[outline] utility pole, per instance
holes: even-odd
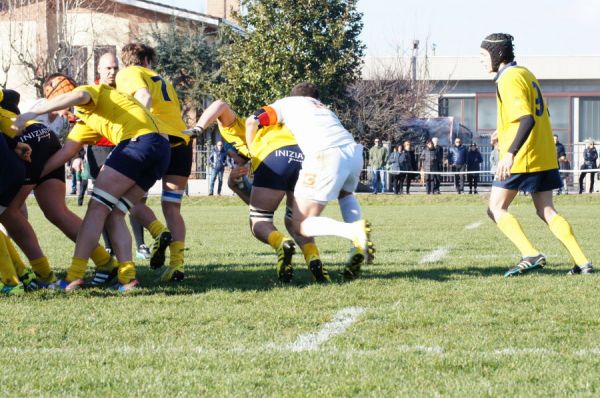
[[[417,76],[417,59],[419,44],[419,40],[413,40],[413,48],[411,61],[412,67],[412,80],[416,82]]]

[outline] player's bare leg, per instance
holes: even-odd
[[[184,256],[186,232],[186,228],[184,220],[181,214],[181,202],[183,198],[183,194],[189,177],[174,175],[168,175],[163,178],[163,194],[161,203],[167,226],[171,234],[171,241],[169,245],[170,255],[169,267],[162,273],[160,280],[165,281],[179,281],[183,280],[184,276],[183,268],[184,264]]]

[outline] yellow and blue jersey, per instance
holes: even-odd
[[[556,169],[558,165],[547,103],[543,97],[539,83],[533,74],[526,68],[520,66],[512,65],[501,71],[496,79],[497,87],[497,127],[500,158],[506,153],[514,140],[520,123],[519,119],[524,116],[530,115],[535,119],[535,124],[528,138],[515,156],[511,173],[528,173]]]
[[[122,92],[133,96],[139,90],[145,88],[149,90],[152,98],[151,113],[167,126],[161,132],[169,135],[178,137],[184,140],[186,144],[190,141],[190,137],[182,132],[187,128],[181,116],[181,106],[175,90],[172,84],[164,79],[153,70],[140,66],[130,66],[117,72],[116,81],[117,89]]]

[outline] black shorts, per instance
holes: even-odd
[[[32,151],[31,156],[31,162],[25,162],[26,174],[23,185],[38,185],[50,179],[57,179],[63,182],[65,181],[65,173],[64,166],[58,167],[42,178],[40,176],[45,164],[52,155],[61,149],[61,145],[59,139],[52,131],[42,124],[36,123],[27,127],[18,138],[19,142],[27,144],[31,147]]]
[[[90,175],[92,179],[96,179],[100,170],[111,152],[115,147],[113,146],[95,146],[90,145],[87,149],[87,156],[89,168]]]
[[[106,166],[111,168],[131,179],[146,192],[159,180],[164,176],[169,164],[171,154],[170,149],[169,142],[158,133],[151,133],[140,136],[134,139],[122,141],[116,146],[110,154],[105,163]]]
[[[267,188],[284,191],[293,191],[297,181],[304,157],[298,145],[292,145],[283,147],[272,151],[261,163],[254,172],[253,186]]]
[[[171,175],[187,177],[191,175],[192,162],[193,158],[192,144],[191,140],[187,145],[182,141],[181,143],[171,147],[171,160],[167,170],[166,175]]]
[[[539,172],[511,174],[511,177],[503,181],[494,181],[493,186],[509,190],[516,190],[531,193],[551,191],[562,187],[562,183],[558,169],[553,169]]]
[[[25,166],[23,161],[19,159],[14,150],[9,147],[3,134],[0,133],[0,213],[3,211],[2,206],[4,208],[8,207],[19,191],[25,178]]]

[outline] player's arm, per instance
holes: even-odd
[[[269,106],[264,106],[255,112],[253,116],[249,117],[246,121],[246,144],[251,152],[251,147],[255,137],[256,133],[260,127],[276,125],[279,121],[277,112],[273,107]]]
[[[45,176],[54,170],[62,166],[71,159],[83,148],[84,144],[83,142],[76,141],[69,139],[67,139],[64,145],[60,150],[56,152],[47,160],[41,173],[41,177]]]
[[[134,94],[134,98],[135,98],[143,105],[149,110],[152,106],[152,97],[150,92],[148,88],[139,88]]]
[[[79,105],[84,105],[90,102],[91,98],[90,94],[84,91],[74,91],[60,95],[59,95],[40,104],[30,111],[22,114],[17,117],[11,127],[14,130],[18,132],[22,131],[28,121],[32,120],[41,115]]]

